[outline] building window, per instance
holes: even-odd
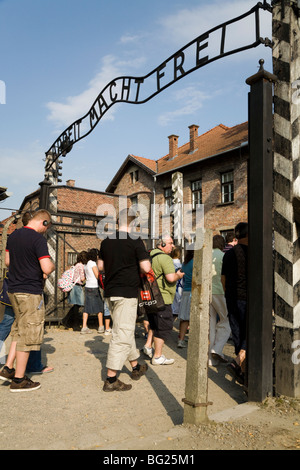
[[[198,205],[202,204],[202,180],[199,180],[192,182],[191,186],[192,192],[192,208],[195,209],[196,209]]]
[[[130,197],[131,205],[137,205],[138,203],[138,197],[136,196],[132,196],[134,197]]]
[[[226,237],[229,235],[233,235],[234,239],[235,237],[234,230],[230,229],[228,230],[220,230],[220,233],[223,237],[226,242]]]
[[[70,266],[72,266],[76,264],[77,260],[77,253],[75,252],[68,252],[67,255],[67,264]]]
[[[221,201],[222,203],[226,203],[233,202],[234,200],[234,188],[233,175],[233,171],[231,171],[221,174]]]
[[[166,188],[165,187],[164,192],[165,206],[168,208],[170,208],[172,204],[172,188],[170,187]]]
[[[130,173],[131,180],[131,184],[132,182],[133,184],[137,182],[139,179],[139,174],[138,170],[136,170]]]
[[[74,233],[75,234],[80,234],[80,227],[82,224],[82,219],[78,218],[74,218],[72,219],[72,223],[73,227],[72,230]]]

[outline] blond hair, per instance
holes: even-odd
[[[46,220],[50,222],[51,220],[51,216],[50,212],[45,209],[40,209],[33,213],[32,212],[32,216],[30,220]]]

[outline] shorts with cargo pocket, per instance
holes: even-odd
[[[113,322],[112,327],[112,334],[109,346],[106,365],[107,368],[113,370],[121,370],[126,360],[131,362],[137,360],[140,354],[136,347],[135,334],[137,311],[137,298],[111,297],[108,300]]]
[[[44,332],[45,309],[44,304],[43,295],[39,295],[27,293],[8,293],[15,315],[15,319],[11,331],[12,341],[17,341],[16,350],[21,351],[28,352],[36,350],[40,350],[40,347],[43,341]]]

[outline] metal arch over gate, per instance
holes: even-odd
[[[199,68],[219,59],[263,44],[268,47],[272,47],[272,41],[268,38],[261,38],[260,33],[260,10],[272,11],[272,6],[265,1],[260,2],[247,12],[237,17],[215,27],[197,37],[175,53],[148,74],[143,77],[122,76],[110,81],[99,94],[87,114],[74,122],[59,136],[46,153],[46,159],[45,172],[56,171],[54,164],[60,155],[64,155],[69,152],[74,144],[90,134],[107,111],[116,103],[143,104],[176,82]],[[226,50],[226,42],[228,26],[238,22],[253,15],[255,20],[255,40],[250,44]],[[205,54],[213,34],[218,32],[220,34],[219,53],[211,56]],[[191,63],[188,63],[188,54],[191,54]]]
[[[174,83],[199,68],[219,59],[257,46],[261,44],[272,48],[272,41],[268,38],[261,38],[260,33],[260,11],[264,10],[271,13],[273,9],[270,4],[266,1],[258,3],[250,10],[242,15],[213,28],[190,42],[149,73],[143,77],[122,76],[113,80],[101,91],[87,114],[73,123],[59,136],[46,153],[45,179],[41,184],[41,190],[40,205],[42,206],[49,201],[50,188],[51,184],[55,186],[59,174],[58,167],[60,154],[64,156],[72,149],[74,144],[91,133],[104,115],[115,103],[143,104]],[[251,16],[253,14],[255,21],[255,40],[250,44],[227,50],[225,45],[229,26]],[[267,364],[259,369],[252,367],[253,373],[250,377],[249,389],[250,391],[249,398],[260,401],[261,397],[257,397],[256,390],[264,396],[269,393],[272,387],[272,377],[269,373],[272,360],[269,353]],[[220,39],[218,52],[209,56],[209,46],[215,32]],[[270,330],[269,325],[262,327],[254,322],[255,334],[263,339],[263,333]],[[247,83],[253,85],[258,80],[262,83],[271,79],[262,71],[257,74],[256,78]],[[264,141],[266,134],[265,126],[270,124],[270,119],[261,119],[258,124],[264,129],[260,143]],[[261,100],[262,95],[255,90],[252,94],[254,104],[257,97]],[[269,105],[271,102],[271,87],[267,85],[269,95]],[[254,347],[252,343],[250,348],[261,353],[261,349]],[[268,348],[270,354],[272,349],[266,342],[264,349]],[[251,138],[250,153],[253,146]],[[267,379],[264,375],[266,370],[268,375]],[[272,110],[272,104],[267,108]],[[264,157],[258,159],[264,162]],[[264,304],[260,302],[259,309]],[[256,355],[252,353],[253,357],[257,359]],[[249,136],[253,136],[253,131]],[[254,193],[250,191],[250,196]],[[253,227],[253,222],[249,225]],[[267,130],[270,133],[269,126]],[[254,167],[252,163],[252,172]]]

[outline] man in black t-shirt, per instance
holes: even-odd
[[[51,224],[51,214],[45,210],[40,210],[34,213],[26,226],[13,232],[10,236],[7,243],[5,263],[9,270],[8,295],[15,314],[15,320],[11,330],[12,340],[12,345],[15,344],[16,354],[16,369],[7,363],[1,372],[1,378],[11,381],[10,391],[15,392],[29,391],[39,389],[41,384],[32,381],[25,376],[25,372],[30,351],[39,350],[43,339],[45,311],[43,297],[44,280],[55,268],[50,258],[46,240],[43,235]]]
[[[132,380],[138,380],[147,371],[147,365],[140,365],[137,360],[140,355],[135,343],[135,330],[137,310],[138,292],[140,285],[140,271],[145,272],[150,271],[151,267],[149,256],[141,239],[130,238],[129,225],[132,219],[126,210],[120,213],[119,229],[115,239],[107,238],[101,243],[99,261],[98,266],[100,270],[105,272],[104,293],[110,304],[113,323],[112,330],[112,337],[109,346],[107,361],[107,378],[104,383],[103,391],[123,391],[130,390],[132,386],[124,383],[117,379],[117,371],[121,370],[126,360],[130,362],[133,370],[131,376]]]
[[[247,268],[248,246],[248,223],[239,223],[235,228],[235,233],[239,243],[225,253],[223,258],[222,273],[221,277],[225,293],[229,321],[233,340],[235,348],[236,359],[227,366],[228,370],[239,383],[244,383],[244,378],[246,351],[246,324],[247,302]]]

